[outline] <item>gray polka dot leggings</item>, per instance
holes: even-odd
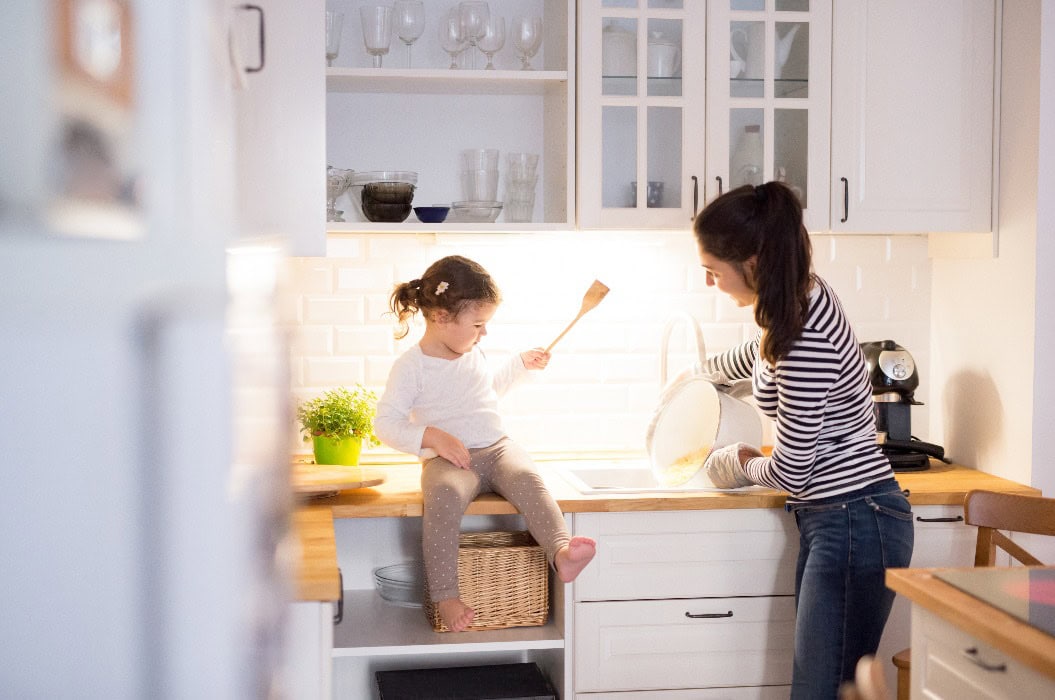
[[[423,558],[431,600],[438,601],[459,597],[457,568],[458,544],[462,515],[468,506],[479,494],[493,491],[507,499],[524,516],[529,531],[545,552],[548,561],[552,564],[556,552],[569,543],[570,539],[563,516],[526,451],[507,437],[490,446],[470,450],[470,469],[464,470],[443,458],[437,457],[426,461],[423,466],[421,484],[424,501],[423,524]]]

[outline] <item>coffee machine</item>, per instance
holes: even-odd
[[[872,389],[873,406],[879,442],[895,471],[920,471],[928,469],[930,456],[945,461],[944,450],[940,445],[924,442],[911,435],[911,406],[921,404],[912,397],[920,382],[914,360],[907,350],[891,340],[860,343],[867,366]]]

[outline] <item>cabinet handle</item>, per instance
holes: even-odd
[[[919,522],[935,523],[944,522],[962,522],[965,518],[962,516],[929,518],[925,518],[917,516],[916,519]]]
[[[1005,663],[993,663],[984,661],[980,656],[977,648],[973,647],[969,647],[962,652],[963,656],[970,662],[986,671],[993,672],[998,672],[1002,673],[1007,671],[1007,667]]]
[[[264,11],[260,6],[249,4],[241,4],[238,9],[258,12],[259,18],[259,26],[258,30],[259,42],[259,64],[255,67],[246,67],[245,72],[250,73],[259,72],[263,70],[265,62],[265,40]]]
[[[848,179],[844,177],[839,178],[843,184],[843,198],[844,212],[843,217],[840,221],[844,224],[848,219]]]
[[[333,621],[335,625],[341,623],[343,619],[344,606],[343,583],[343,574],[340,568],[338,568],[338,572],[340,592],[337,603],[337,607]]]
[[[716,176],[715,178],[718,184],[718,196],[721,196],[723,193],[723,181],[721,176]]]
[[[693,175],[692,174],[691,178],[693,182],[693,215],[690,220],[695,220],[698,209],[699,187],[699,181],[697,176]]]
[[[730,610],[726,613],[709,613],[693,614],[689,612],[685,612],[685,617],[693,619],[703,619],[726,618],[733,617],[733,611]]]

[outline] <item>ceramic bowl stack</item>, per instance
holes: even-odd
[[[451,213],[457,221],[483,223],[494,221],[503,206],[497,199],[499,176],[499,149],[466,149],[461,153],[461,179],[463,200],[453,204]],[[495,218],[490,218],[492,211]]]
[[[527,153],[508,153],[507,158],[507,172],[505,182],[505,198],[504,203],[507,222],[531,222],[534,208],[536,187],[538,178],[537,171],[539,155]]]

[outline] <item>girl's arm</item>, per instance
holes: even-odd
[[[374,422],[374,431],[382,443],[397,450],[418,456],[421,454],[426,426],[416,425],[411,422],[410,415],[418,396],[418,375],[414,363],[397,360],[390,373],[383,393],[377,405],[377,410]]]
[[[493,374],[492,386],[498,397],[502,396],[516,383],[526,377],[529,368],[524,355],[540,351],[538,349],[514,355]],[[537,364],[538,360],[534,359],[532,364]],[[548,355],[546,361],[548,362]]]

